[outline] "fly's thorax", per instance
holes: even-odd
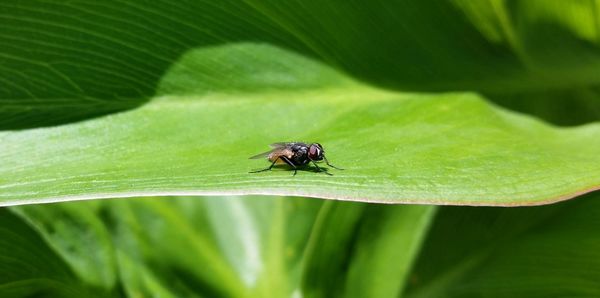
[[[308,149],[305,145],[303,146],[294,146],[293,149],[293,155],[292,160],[295,165],[303,165],[307,163],[308,163]]]

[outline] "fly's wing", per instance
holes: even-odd
[[[269,151],[258,154],[249,158],[250,159],[260,159],[268,157],[273,151],[278,150],[278,148],[276,148]]]
[[[261,159],[269,156],[272,152],[282,150],[286,148],[291,143],[287,142],[276,142],[278,143],[273,143],[269,145],[273,149],[269,151],[258,154],[254,156],[250,157],[250,159]]]

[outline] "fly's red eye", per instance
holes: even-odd
[[[309,147],[308,156],[310,160],[317,161],[322,160],[322,153],[323,153],[320,147],[314,144],[313,144]]]

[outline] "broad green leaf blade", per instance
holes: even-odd
[[[410,286],[405,293],[407,297],[593,297],[600,296],[600,236],[597,232],[600,222],[600,194],[596,192],[576,200],[555,205],[525,208],[487,208],[445,207],[441,209],[431,229],[410,279]]]
[[[275,194],[376,202],[472,205],[535,205],[563,200],[597,188],[600,183],[600,126],[596,124],[569,129],[558,129],[523,116],[510,113],[487,103],[485,99],[470,93],[420,94],[390,92],[361,85],[316,63],[283,50],[263,45],[243,44],[235,46],[190,52],[163,80],[164,95],[137,110],[88,121],[59,127],[0,133],[2,167],[0,171],[0,204],[7,205],[96,198],[169,195],[248,194]],[[293,178],[290,171],[278,171],[250,174],[250,170],[269,166],[264,162],[247,158],[268,149],[267,143],[294,140],[317,141],[324,145],[329,161],[347,170],[328,169],[334,176],[315,173],[308,167]],[[222,81],[211,88],[194,89],[195,78],[205,73],[203,67],[231,68],[232,61],[235,67],[229,74],[232,85],[240,84],[238,78],[256,74],[253,85],[261,87],[252,92],[237,93],[227,89]],[[328,85],[315,85],[320,75]],[[300,72],[304,68],[314,70],[307,73]],[[288,84],[280,78],[291,78]]]

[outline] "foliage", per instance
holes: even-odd
[[[432,206],[445,205],[525,206],[557,202],[597,189],[600,184],[600,125],[595,123],[600,115],[600,31],[600,1],[501,0],[475,1],[281,1],[271,0],[177,1],[25,1],[0,3],[0,206],[21,205],[0,210],[0,297],[333,297],[598,296],[600,238],[596,234],[600,218],[597,193],[551,206],[513,208]],[[322,142],[331,161],[347,170],[329,170],[333,177],[304,170],[294,177],[288,171],[248,174],[267,163],[246,158],[267,149],[268,143],[291,140]],[[228,197],[241,194],[315,197],[359,201],[345,202],[289,197]],[[44,205],[39,203],[101,198],[114,199]],[[376,205],[363,202],[424,203],[432,205]],[[167,198],[118,198],[171,195]]]

